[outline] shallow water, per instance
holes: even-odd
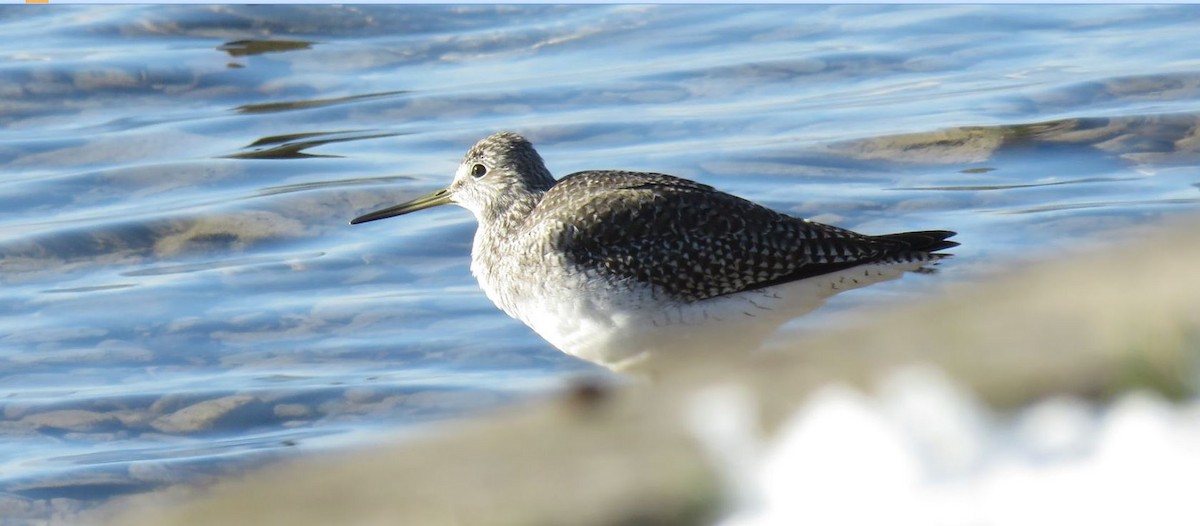
[[[1193,209],[1200,200],[1200,58],[1194,33],[1200,10],[1192,6],[161,6],[0,8],[0,233],[0,516],[6,524],[67,516],[112,498],[242,470],[269,460],[378,439],[418,424],[480,412],[551,390],[573,375],[599,370],[563,355],[494,308],[476,287],[467,269],[473,218],[453,207],[350,228],[349,218],[443,186],[468,146],[490,132],[510,128],[531,138],[556,174],[591,168],[629,168],[687,176],[794,214],[870,233],[932,228],[957,229],[962,245],[936,275],[907,278],[837,297],[827,309],[797,323],[799,329],[879,301],[901,300],[1042,255],[1112,238],[1113,233]]]

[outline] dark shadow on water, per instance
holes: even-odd
[[[341,131],[319,132],[309,132],[269,136],[261,138],[247,145],[247,147],[253,147],[285,143],[315,137],[320,137],[341,134],[350,134],[359,132],[359,130],[339,130]]]
[[[299,100],[279,102],[254,104],[248,104],[236,107],[235,111],[242,113],[269,113],[307,109],[382,98],[410,93],[406,90],[398,90],[384,92],[331,98]]]
[[[238,40],[225,43],[216,49],[224,51],[233,57],[237,57],[282,52],[311,49],[313,42],[298,40]]]
[[[353,135],[359,132],[347,131],[336,131],[334,132],[310,132],[263,137],[249,144],[244,148],[256,148],[250,151],[222,156],[222,158],[243,159],[286,159],[343,157],[338,155],[310,154],[303,150],[331,143],[354,141],[405,135],[401,133],[381,133],[361,135]],[[275,145],[267,148],[257,148],[265,145]]]

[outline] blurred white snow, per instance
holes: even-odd
[[[711,386],[694,397],[687,413],[688,424],[725,480],[730,508],[720,526],[864,525],[1061,526],[1065,524],[1116,524],[1200,525],[1200,403],[1173,404],[1151,394],[1130,393],[1103,407],[1067,397],[1049,398],[1007,416],[996,415],[933,368],[911,368],[896,373],[871,397],[844,386],[829,386],[817,392],[783,424],[772,440],[763,442],[752,393],[736,384]]]

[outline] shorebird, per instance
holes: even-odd
[[[528,139],[509,131],[487,136],[468,150],[450,186],[417,199],[354,218],[353,225],[452,203],[471,211],[478,222],[471,253],[471,270],[489,299],[510,316],[521,321],[561,351],[618,370],[656,370],[664,357],[683,358],[702,349],[755,349],[784,322],[818,307],[831,295],[921,270],[949,254],[936,252],[959,244],[948,240],[955,232],[939,230],[867,235],[786,215],[703,184],[664,174],[614,170],[583,171],[555,180]]]

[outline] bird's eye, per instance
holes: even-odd
[[[471,169],[471,175],[476,178],[483,177],[487,172],[487,167],[482,164],[474,164]]]

